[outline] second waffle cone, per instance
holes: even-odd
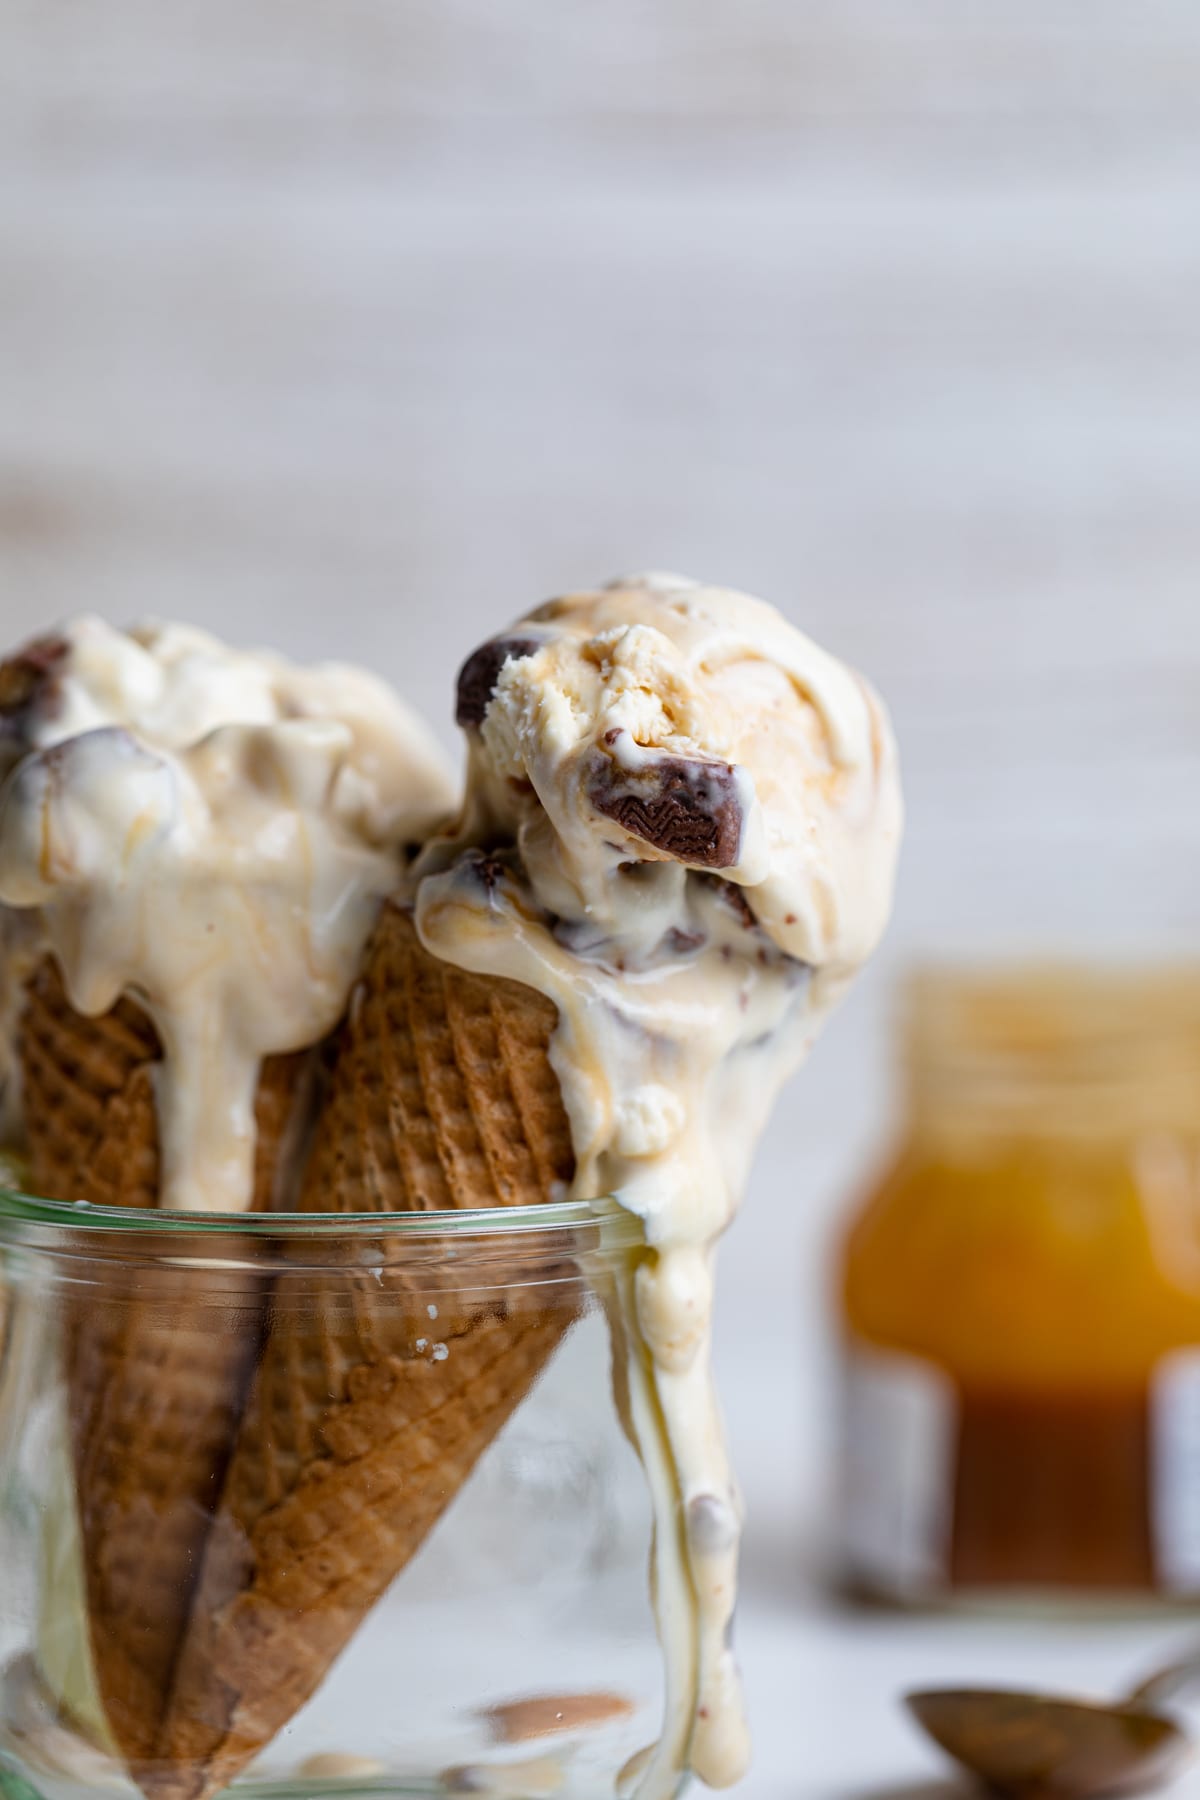
[[[133,1764],[153,1752],[204,1548],[262,1333],[228,1330],[226,1307],[256,1298],[252,1278],[224,1278],[223,1291],[198,1301],[196,1279],[187,1272],[158,1268],[136,1271],[100,1259],[88,1265],[85,1285],[76,1277],[62,1323],[68,1429],[73,1460],[92,1662],[106,1719],[120,1752]],[[152,1071],[161,1051],[153,1025],[140,1009],[125,999],[101,1018],[85,1018],[72,1008],[55,963],[47,959],[30,981],[21,1028],[22,1086],[32,1179],[48,1198],[147,1209],[159,1203],[159,1160]],[[259,1086],[254,1207],[268,1206],[303,1079],[303,1058],[268,1060]]]
[[[276,1283],[272,1326],[225,1482],[154,1763],[138,1771],[154,1800],[201,1800],[226,1784],[261,1751],[316,1690],[333,1661],[448,1507],[482,1454],[539,1376],[574,1317],[574,1271],[564,1252],[561,1288],[552,1280],[520,1299],[519,1269],[462,1265],[439,1300],[434,1360],[425,1296],[395,1243],[346,1244],[346,1275],[284,1273]],[[559,1196],[575,1167],[569,1127],[548,1049],[557,1011],[543,996],[510,981],[474,977],[442,963],[422,949],[409,915],[386,907],[343,1030],[305,1181],[301,1207],[314,1212],[409,1211],[538,1203]],[[363,1248],[374,1249],[378,1266],[361,1273]]]

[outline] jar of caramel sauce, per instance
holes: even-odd
[[[908,1123],[900,1150],[849,1227],[841,1252],[842,1422],[840,1534],[844,1575],[857,1590],[904,1602],[1058,1591],[1075,1595],[1200,1598],[1200,972],[1115,973],[1035,969],[1004,975],[929,972],[911,982],[907,1008]]]

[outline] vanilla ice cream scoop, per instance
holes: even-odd
[[[550,1050],[571,1124],[579,1199],[612,1192],[643,1219],[648,1249],[634,1275],[610,1297],[617,1327],[618,1399],[647,1470],[657,1510],[655,1596],[668,1665],[668,1704],[662,1737],[627,1774],[638,1800],[665,1800],[686,1764],[714,1787],[740,1779],[749,1753],[729,1632],[735,1595],[741,1503],[728,1463],[709,1367],[714,1243],[738,1206],[756,1141],[780,1086],[798,1065],[834,1003],[878,941],[889,915],[902,817],[896,754],[886,713],[869,687],[758,599],[656,574],[553,600],[479,648],[459,673],[457,715],[470,744],[466,799],[456,827],[427,848],[413,870],[414,917],[426,948],[463,968],[526,982],[554,1000],[560,1019]]]
[[[429,733],[384,684],[365,672],[335,664],[300,669],[272,653],[235,651],[200,630],[171,624],[121,631],[84,616],[19,651],[0,671],[0,899],[6,944],[1,1056],[9,1068],[24,979],[37,956],[53,951],[77,1011],[97,1016],[128,992],[149,1012],[164,1048],[156,1088],[163,1161],[161,1204],[176,1210],[237,1211],[249,1204],[253,1181],[255,1095],[263,1059],[318,1043],[342,1013],[380,904],[400,880],[411,842],[420,840],[454,805],[454,784]]]
[[[885,714],[869,687],[758,599],[669,576],[652,575],[550,602],[473,654],[459,676],[458,717],[472,742],[471,794],[478,809],[475,829],[499,829],[519,841],[541,833],[529,862],[529,880],[545,899],[627,934],[632,885],[646,885],[645,864],[671,868],[659,880],[678,895],[686,870],[719,871],[743,890],[757,920],[781,950],[816,967],[857,968],[886,926],[900,822],[894,748]]]

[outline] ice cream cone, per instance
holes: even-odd
[[[254,1327],[230,1328],[231,1307],[256,1316],[246,1302],[255,1278],[229,1274],[202,1299],[186,1270],[140,1269],[100,1259],[89,1264],[63,1317],[66,1405],[73,1458],[92,1662],[106,1721],[121,1752],[133,1763],[153,1750],[222,1477],[262,1338]],[[158,1203],[159,1161],[152,1073],[160,1051],[152,1023],[126,999],[101,1018],[86,1019],[71,1007],[55,964],[48,959],[31,979],[21,1032],[22,1082],[33,1185],[47,1197],[142,1208]],[[255,1209],[269,1206],[303,1079],[304,1058],[283,1056],[265,1064],[258,1096]]]
[[[70,1005],[57,965],[49,957],[41,963],[29,983],[21,1025],[21,1078],[32,1179],[45,1197],[143,1207],[157,1204],[157,1138],[149,1073],[160,1052],[154,1027],[144,1012],[125,998],[101,1018],[85,1018]]]
[[[313,1693],[339,1653],[457,1494],[481,1455],[538,1377],[573,1318],[570,1289],[538,1288],[536,1302],[515,1303],[503,1272],[464,1261],[458,1291],[439,1289],[436,1326],[428,1318],[429,1274],[420,1289],[387,1239],[347,1243],[343,1255],[356,1270],[373,1251],[376,1267],[343,1277],[288,1272],[277,1282],[268,1337],[208,1547],[155,1764],[137,1772],[154,1800],[199,1800],[221,1788],[261,1751]],[[517,983],[468,976],[425,953],[405,912],[386,907],[343,1030],[306,1177],[301,1206],[321,1212],[403,1211],[535,1203],[556,1197],[573,1171],[572,1139],[547,1047],[558,1016],[552,1003]]]

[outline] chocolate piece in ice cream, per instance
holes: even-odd
[[[629,764],[597,752],[587,784],[587,796],[598,812],[618,823],[631,836],[673,860],[692,867],[724,869],[738,864],[744,822],[736,768],[728,763],[635,749],[636,760]],[[614,733],[614,741],[626,734]]]
[[[52,713],[56,704],[62,667],[70,653],[70,644],[63,635],[51,634],[34,640],[0,664],[0,764],[7,753],[18,752],[32,742],[35,715]]]
[[[460,669],[457,682],[456,724],[465,729],[481,726],[494,693],[501,670],[509,659],[521,659],[535,653],[540,647],[539,641],[531,637],[506,637],[488,641],[473,652]]]

